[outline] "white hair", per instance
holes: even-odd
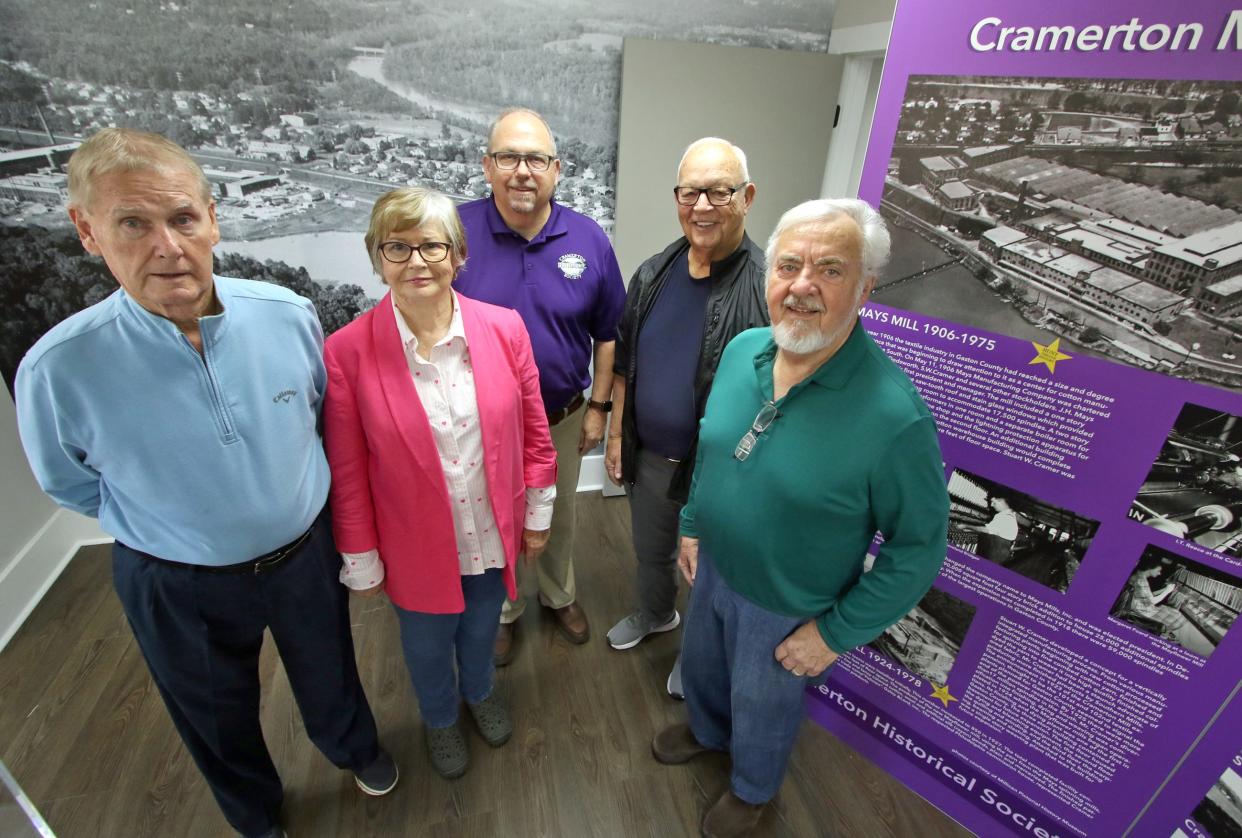
[[[852,219],[860,228],[862,240],[862,267],[860,281],[876,277],[889,260],[891,241],[884,218],[869,204],[859,199],[837,198],[810,200],[796,206],[782,215],[768,241],[765,253],[768,265],[774,265],[776,260],[776,248],[783,234],[794,228],[825,223],[843,215]]]
[[[727,148],[733,155],[738,165],[743,182],[750,183],[746,154],[741,148],[724,139],[713,137],[705,137],[692,142],[685,150],[677,168],[677,174],[679,178],[681,170],[690,154],[700,148],[708,146],[715,146]]]

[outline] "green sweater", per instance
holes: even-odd
[[[838,654],[872,640],[907,613],[929,589],[945,559],[948,501],[942,461],[933,418],[907,376],[880,350],[859,324],[836,354],[777,403],[779,413],[743,462],[733,452],[763,404],[772,398],[775,349],[769,328],[747,330],[736,337],[724,351],[701,424],[699,447],[689,499],[681,514],[681,534],[700,538],[701,550],[732,589],[761,607],[786,616],[815,618],[823,640]],[[884,536],[872,569],[863,574],[864,561],[877,531]]]

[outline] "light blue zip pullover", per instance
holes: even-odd
[[[203,349],[201,356],[171,321],[149,313],[121,290],[53,327],[24,357],[16,377],[16,405],[21,439],[39,485],[60,505],[99,519],[103,529],[128,546],[164,559],[193,564],[222,565],[245,561],[285,545],[307,529],[326,502],[330,476],[316,425],[326,385],[321,329],[311,302],[286,289],[265,282],[215,277],[216,293],[224,312],[200,320]]]

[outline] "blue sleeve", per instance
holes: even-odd
[[[27,366],[24,362],[18,369],[15,384],[15,396],[19,434],[33,473],[40,487],[59,505],[88,516],[97,517],[101,499],[100,474],[86,464],[87,453],[75,444],[63,413],[58,411],[52,382],[48,380],[46,363]]]

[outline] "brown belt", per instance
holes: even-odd
[[[564,407],[556,411],[547,413],[547,418],[549,426],[555,426],[579,409],[584,404],[585,400],[583,395],[579,393]]]

